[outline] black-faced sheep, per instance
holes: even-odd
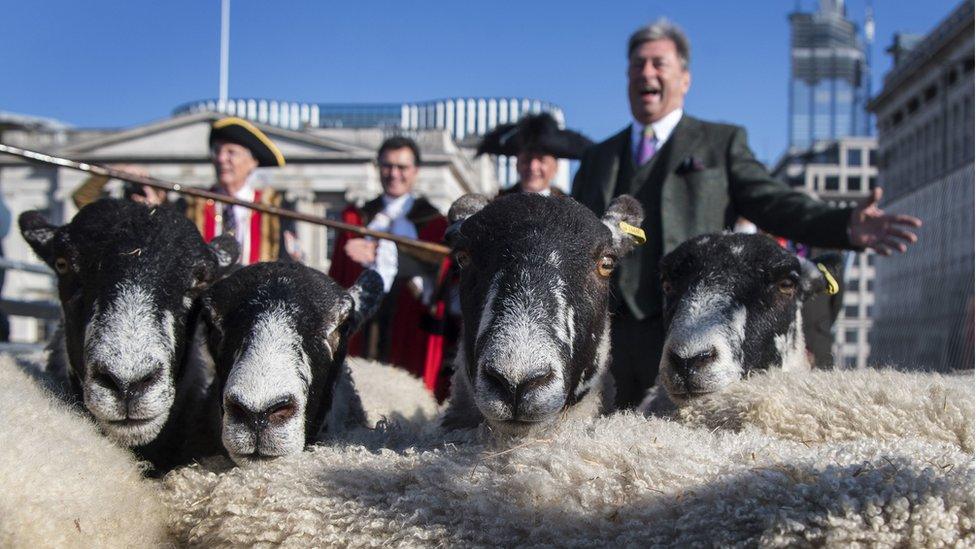
[[[215,284],[202,298],[207,347],[215,364],[220,391],[222,442],[229,455],[238,465],[301,452],[307,443],[364,424],[366,419],[345,362],[347,339],[375,310],[383,294],[382,280],[375,271],[366,270],[347,292],[325,274],[297,263],[260,263],[240,270]]]
[[[774,369],[791,371],[809,369],[802,328],[801,310],[803,301],[813,295],[826,290],[833,280],[813,263],[784,250],[771,239],[761,235],[714,234],[700,236],[685,242],[662,259],[661,269],[665,303],[663,318],[667,332],[657,382],[676,405],[690,398],[715,392],[755,372]],[[646,410],[652,404],[647,399],[642,407]]]
[[[632,249],[635,240],[624,231],[629,226],[639,227],[644,213],[637,201],[626,195],[615,200],[602,220],[572,199],[515,194],[490,202],[462,196],[449,213],[454,227],[451,232],[455,261],[460,268],[459,293],[464,332],[457,355],[452,397],[441,424],[447,428],[469,428],[486,421],[497,433],[520,434],[550,423],[565,412],[596,415],[608,401],[602,393],[612,382],[606,373],[609,355],[609,278],[618,259]]]
[[[151,208],[126,201],[103,200],[83,208],[70,223],[59,227],[49,225],[38,211],[24,212],[19,219],[21,233],[36,253],[56,271],[62,312],[62,333],[50,355],[48,371],[66,375],[71,398],[81,402],[107,436],[151,462],[160,471],[184,461],[187,442],[185,426],[201,400],[206,382],[201,373],[187,366],[199,306],[197,296],[236,262],[238,247],[232,238],[218,238],[208,246],[194,227],[180,212],[166,207]]]

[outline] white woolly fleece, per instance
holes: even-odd
[[[382,420],[387,420],[396,423],[407,423],[419,426],[433,421],[439,412],[439,408],[435,398],[426,388],[422,380],[412,375],[404,369],[358,357],[347,357],[346,362],[350,371],[353,383],[358,393],[367,416],[367,424],[372,427]]]
[[[166,528],[166,510],[159,502],[157,484],[143,478],[140,467],[130,452],[117,446],[100,434],[93,422],[45,391],[7,356],[0,356],[0,547],[150,547],[172,543]]]
[[[315,447],[313,451],[245,470],[237,469],[218,475],[191,466],[165,477],[164,497],[173,510],[173,529],[182,544],[221,547],[261,544],[304,546],[658,546],[719,545],[770,546],[874,544],[883,546],[968,545],[973,544],[973,457],[950,446],[914,438],[805,445],[752,432],[734,433],[693,428],[674,422],[627,413],[594,419],[567,421],[540,439],[526,436],[509,447],[491,445],[478,430],[452,434],[450,442],[431,434],[414,438],[415,447],[395,451],[374,446],[378,432],[365,432],[345,445]]]
[[[943,375],[935,373],[913,373],[890,370],[859,370],[790,372],[774,371],[735,383],[720,393],[689,401],[672,413],[676,419],[691,426],[738,431],[754,429],[778,438],[807,443],[854,440],[865,438],[884,440],[912,437],[951,444],[971,455],[974,451],[974,396],[972,375]],[[661,405],[646,399],[641,409],[654,415],[666,415],[647,408]]]

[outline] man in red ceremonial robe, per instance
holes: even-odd
[[[420,328],[428,309],[424,304],[435,291],[441,259],[426,256],[406,247],[399,247],[391,241],[359,237],[351,233],[342,232],[337,237],[329,275],[344,287],[350,287],[364,268],[372,268],[382,276],[387,294],[376,315],[350,343],[350,353],[398,365],[420,377],[428,377],[427,370],[440,369],[441,355],[440,341]],[[385,140],[378,151],[378,161],[383,194],[359,208],[350,205],[342,213],[342,222],[431,242],[442,242],[447,225],[447,219],[425,199],[412,193],[417,178],[420,155],[418,146],[411,138],[397,136]]]
[[[257,167],[284,167],[285,160],[279,149],[262,131],[246,120],[228,116],[212,123],[209,144],[217,181],[209,190],[245,201],[286,208],[282,194],[271,188],[257,186]],[[241,264],[248,265],[262,261],[287,260],[301,260],[302,254],[295,235],[294,222],[241,206],[217,203],[213,200],[196,198],[187,200],[187,215],[195,223],[207,242],[224,233],[234,235],[241,247]]]

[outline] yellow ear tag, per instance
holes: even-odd
[[[646,241],[645,232],[640,228],[627,223],[622,220],[619,224],[619,228],[625,233],[631,236],[635,241],[637,245],[643,245]]]
[[[817,267],[821,272],[825,279],[827,284],[826,293],[829,295],[833,295],[837,294],[839,290],[839,286],[837,282],[833,276],[823,264],[817,262]]]

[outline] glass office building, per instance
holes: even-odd
[[[857,24],[846,18],[843,0],[820,0],[818,12],[810,13],[796,12],[789,16],[791,27],[791,75],[789,83],[789,144],[792,149],[806,149],[818,141],[851,136],[872,136],[872,125],[866,107],[870,94],[868,48],[859,35]]]

